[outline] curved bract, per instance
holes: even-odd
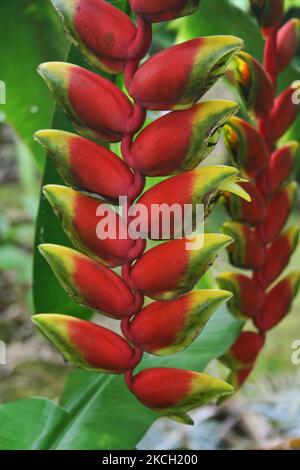
[[[156,368],[151,369],[147,369],[139,373],[134,377],[132,385],[132,390],[142,403],[163,415],[185,424],[193,424],[193,422],[187,414],[187,412],[208,402],[218,397],[224,397],[232,394],[233,390],[232,386],[220,380],[205,374],[178,369]]]
[[[205,233],[207,234],[196,236],[193,240],[186,238],[169,241],[159,245],[145,252],[134,264],[131,271],[131,279],[133,287],[149,297],[158,300],[169,300],[193,289],[194,286],[210,267],[214,262],[217,255],[220,250],[231,243],[232,239],[228,235]],[[191,250],[185,249],[188,243],[193,243],[195,249]],[[166,265],[169,271],[168,276],[165,275]]]
[[[145,18],[151,22],[157,22],[171,20],[180,17],[192,14],[196,11],[201,1],[202,0],[151,0],[149,3],[149,0],[129,0],[129,3],[132,9],[139,15]]]
[[[74,43],[81,51],[85,56],[91,65],[108,73],[117,73],[122,72],[129,57],[129,49],[136,35],[137,30],[134,24],[128,16],[108,2],[104,0],[91,0],[88,2],[84,0],[51,0],[52,4],[61,16],[65,26]]]
[[[84,136],[100,142],[116,142],[121,140],[123,135],[126,130],[126,125],[133,112],[133,108],[130,102],[124,93],[115,85],[107,79],[76,65],[60,62],[49,62],[40,65],[38,70],[56,99],[62,108],[68,116],[77,130]],[[113,108],[114,112],[110,112]]]
[[[198,166],[214,149],[219,139],[219,135],[223,126],[232,115],[236,113],[238,108],[235,102],[224,100],[212,100],[199,103],[187,110],[171,112],[154,121],[143,130],[134,141],[132,148],[132,157],[131,166],[146,176],[163,176],[188,170]]]
[[[40,314],[33,317],[33,321],[47,338],[52,342],[68,361],[81,368],[92,371],[111,373],[123,373],[131,367],[134,351],[127,341],[115,333],[98,325],[76,318],[68,316],[55,314]]]
[[[233,36],[210,36],[188,41],[182,44],[176,45],[158,53],[146,61],[135,74],[129,88],[129,92],[141,106],[153,110],[186,109],[196,103],[206,92],[225,72],[228,64],[232,58],[243,46],[243,41]]]
[[[133,183],[133,174],[125,163],[115,154],[105,147],[98,145],[91,141],[78,135],[63,131],[55,130],[42,130],[35,133],[35,140],[42,145],[52,158],[55,165],[64,182],[75,189],[91,193],[98,194],[114,202],[118,202],[119,194],[129,196],[131,187]]]

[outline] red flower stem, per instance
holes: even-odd
[[[146,116],[146,112],[139,104],[135,103],[133,113],[128,123],[127,128],[127,132],[124,137],[128,135],[129,135],[133,138],[134,134],[138,132],[140,130],[144,123]]]
[[[124,134],[121,144],[121,152],[124,159],[129,166],[133,163],[132,160],[133,156],[132,158],[131,148],[133,140],[133,135],[131,134],[126,134],[125,136]]]
[[[274,89],[276,88],[277,80],[278,67],[277,66],[277,37],[278,29],[273,29],[269,36],[266,39],[264,55],[264,66],[270,77],[273,83]]]
[[[278,29],[274,29],[268,37],[266,38],[264,56],[264,66],[271,79],[274,86],[274,90],[276,91],[278,69],[277,66],[277,39]],[[273,140],[269,138],[270,118],[269,120],[270,113],[266,113],[263,117],[259,122],[259,129],[260,133],[264,139],[267,146],[271,154],[274,149],[274,144]],[[267,169],[263,171],[266,173]]]
[[[138,68],[140,60],[147,52],[151,42],[152,30],[151,24],[137,16],[137,33],[129,52],[131,58],[127,62],[124,73],[125,88],[129,91],[132,79]],[[128,254],[127,261],[122,268],[122,277],[124,281],[133,292],[135,297],[134,307],[128,316],[121,321],[121,329],[124,336],[130,342],[130,320],[142,307],[144,300],[144,296],[132,288],[131,274],[132,264],[135,260],[141,256],[146,246],[146,241],[140,238],[136,242],[133,248]],[[142,128],[146,118],[146,110],[135,102],[133,112],[131,117],[127,124],[127,132],[124,134],[121,145],[121,151],[124,161],[130,166],[132,166],[133,160],[131,149],[135,134]],[[141,193],[143,189],[145,180],[143,176],[135,170],[133,183],[130,189],[129,198],[127,208],[127,229],[131,221],[129,211],[135,200]],[[128,388],[131,389],[132,383],[133,371],[142,359],[143,355],[143,351],[134,345],[134,353],[132,358],[131,367],[125,374],[125,382]]]
[[[133,42],[130,48],[129,55],[131,58],[140,60],[146,55],[148,50],[151,43],[152,35],[152,28],[151,24],[141,17],[137,16],[137,33]]]
[[[272,81],[274,87],[274,91],[276,91],[277,83],[277,76],[278,72],[277,61],[277,39],[278,29],[274,28],[269,35],[265,40],[264,60],[263,64]],[[274,144],[273,140],[269,138],[270,121],[269,117],[270,113],[266,113],[259,121],[259,131],[261,135],[264,139],[268,149],[269,149],[270,156],[274,149]],[[263,182],[268,169],[267,167],[259,176],[259,181]],[[258,329],[259,333],[265,335],[265,331]],[[260,236],[259,235],[259,231],[255,232]],[[256,280],[255,280],[258,284],[260,283]]]
[[[132,184],[129,190],[128,195],[129,200],[133,201],[134,200],[136,199],[138,195],[140,195],[144,187],[145,183],[145,179],[139,172],[135,171],[134,174],[134,179]]]

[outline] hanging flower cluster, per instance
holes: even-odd
[[[237,387],[241,386],[251,372],[258,356],[264,345],[266,333],[277,325],[288,313],[300,286],[300,272],[293,272],[278,280],[279,276],[285,269],[298,243],[299,229],[297,225],[285,228],[288,219],[296,203],[298,186],[295,180],[296,169],[299,162],[299,144],[295,140],[281,145],[276,143],[286,132],[293,123],[299,111],[299,84],[291,86],[276,97],[276,85],[278,74],[288,66],[297,51],[300,34],[300,21],[294,18],[282,25],[284,17],[284,0],[253,0],[251,3],[265,39],[265,56],[263,65],[245,52],[238,53],[234,60],[234,74],[242,98],[252,120],[253,124],[234,117],[224,126],[223,135],[233,162],[250,181],[241,184],[251,197],[251,203],[243,201],[231,195],[226,195],[226,206],[233,220],[224,225],[224,232],[233,238],[234,242],[229,248],[230,261],[235,267],[253,271],[252,276],[236,272],[226,272],[219,277],[219,285],[235,294],[228,304],[232,313],[245,321],[251,319],[257,331],[243,331],[231,349],[221,359],[232,371],[229,381]]]
[[[203,247],[196,250],[186,251],[186,239],[172,239],[144,252],[146,243],[142,238],[134,239],[129,236],[129,224],[113,209],[121,196],[127,196],[130,208],[137,202],[147,208],[154,204],[204,205],[206,215],[223,191],[231,192],[250,200],[247,194],[239,185],[238,169],[225,166],[210,166],[194,169],[213,149],[217,142],[221,128],[237,110],[237,103],[221,100],[195,103],[224,73],[229,62],[244,44],[240,39],[232,36],[217,36],[197,38],[159,52],[138,66],[151,44],[151,23],[175,18],[192,13],[198,6],[200,0],[130,0],[130,5],[137,18],[136,24],[124,13],[104,0],[51,0],[63,20],[69,35],[91,65],[99,70],[114,74],[123,72],[128,95],[102,75],[69,63],[52,62],[40,65],[39,72],[80,135],[56,130],[44,130],[36,133],[36,139],[52,156],[58,171],[68,186],[47,185],[43,191],[76,249],[48,244],[41,245],[40,250],[65,290],[79,303],[121,322],[123,337],[101,326],[70,316],[51,314],[34,315],[34,322],[72,364],[87,370],[125,375],[126,384],[133,394],[144,404],[162,414],[187,423],[192,423],[186,412],[211,400],[234,392],[231,385],[205,374],[185,370],[165,368],[150,368],[133,375],[133,371],[142,359],[143,352],[156,355],[166,355],[182,351],[196,338],[219,305],[231,297],[231,293],[223,290],[191,290],[214,261],[218,251],[230,243],[232,238],[224,234],[205,234]],[[104,217],[104,211],[114,213],[118,227],[125,236],[114,239],[98,237],[96,227]],[[145,177],[174,175],[143,193]],[[171,111],[145,127],[146,110]],[[121,142],[122,160],[102,143]],[[143,308],[144,295],[155,301]],[[112,269],[122,266],[122,277]],[[160,229],[157,239],[163,239]]]

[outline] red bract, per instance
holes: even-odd
[[[183,173],[177,176],[173,177],[158,184],[143,194],[137,202],[147,209],[147,219],[144,224],[147,228],[147,232],[144,234],[153,239],[165,239],[166,235],[172,238],[177,234],[176,228],[182,230],[184,209],[187,204],[192,210],[192,214],[193,229],[203,220],[197,220],[196,205],[204,205],[204,216],[208,215],[214,203],[221,195],[225,191],[231,192],[249,200],[249,196],[238,183],[241,181],[233,167],[219,166],[208,166]],[[164,230],[164,225],[161,216],[158,221],[156,216],[162,204],[166,204],[173,213],[173,218],[167,230]],[[175,203],[176,209],[172,208]],[[180,193],[178,190],[179,186],[181,189]]]
[[[48,185],[43,188],[44,193],[56,214],[61,220],[64,229],[76,248],[112,267],[116,266],[123,265],[127,258],[130,251],[134,246],[135,242],[128,237],[126,227],[114,209],[101,200],[92,198],[64,186],[52,185]],[[100,239],[97,235],[97,226],[102,223],[106,227],[106,218],[108,213],[115,222],[116,238],[106,238]],[[123,237],[119,236],[123,233]]]
[[[223,138],[232,160],[233,164],[240,168],[247,177],[254,177],[261,173],[268,163],[269,157],[267,148],[264,140],[256,128],[240,118],[232,117],[226,124],[223,129]]]
[[[129,0],[129,3],[132,9],[139,15],[146,18],[148,21],[155,22],[170,20],[183,16],[189,15],[195,12],[197,9],[201,0],[151,0],[149,3],[149,0]]]
[[[297,164],[297,159],[299,148],[298,142],[294,141],[285,145],[274,152],[271,156],[270,163],[259,184],[262,191],[264,191],[266,195],[271,194],[275,192],[280,189],[281,185],[286,182],[289,178],[293,176],[293,173]]]
[[[163,415],[188,424],[193,423],[186,413],[196,407],[232,393],[232,385],[201,373],[176,369],[149,369],[133,374],[145,351],[155,355],[166,355],[181,351],[193,342],[220,304],[232,296],[227,290],[198,290],[190,292],[213,263],[219,250],[232,242],[228,235],[192,233],[209,213],[222,194],[232,194],[250,201],[237,169],[227,166],[206,166],[195,169],[209,154],[218,142],[220,130],[239,108],[234,101],[216,100],[194,104],[225,72],[230,59],[243,47],[243,41],[233,36],[214,36],[197,38],[159,52],[138,66],[150,47],[151,23],[191,14],[199,6],[200,0],[133,0],[129,2],[136,15],[136,22],[109,2],[102,0],[51,0],[63,20],[70,37],[93,67],[111,73],[124,72],[124,80],[115,81],[126,85],[126,93],[107,78],[75,65],[57,62],[43,63],[38,70],[57,100],[81,136],[58,130],[44,130],[36,133],[35,138],[50,154],[61,177],[72,188],[56,185],[46,185],[43,190],[72,243],[80,251],[44,243],[40,249],[62,286],[76,302],[119,321],[123,337],[93,323],[64,315],[41,314],[34,317],[35,323],[66,359],[78,367],[97,372],[124,374],[127,387],[143,403]],[[246,150],[245,168],[256,173],[260,163],[268,157],[262,142],[258,140],[255,146]],[[165,237],[159,213],[157,227],[153,208],[158,204],[158,211],[165,208],[171,213],[177,203],[182,216],[172,218],[169,236]],[[173,111],[144,126],[147,109]],[[150,184],[143,194],[145,176],[167,176],[177,174],[157,185]],[[145,238],[170,240],[143,253],[146,246]],[[188,203],[194,218],[187,229],[181,222]],[[120,142],[121,157],[98,142]],[[156,300],[143,308],[144,295]],[[196,218],[199,203],[204,206],[203,214]],[[253,152],[257,155],[256,163],[249,162]],[[177,239],[178,231],[183,228],[187,230]],[[122,267],[117,275],[111,268]],[[249,308],[247,297],[243,294],[243,299]],[[148,212],[139,214],[139,207]]]
[[[136,27],[129,17],[108,2],[103,0],[51,0],[54,6],[63,18],[65,26],[73,40],[73,41],[86,56],[91,64],[96,67],[109,73],[117,73],[122,71],[125,67],[126,61],[129,57],[129,51],[136,35]]]
[[[147,369],[139,373],[134,377],[132,385],[132,391],[142,403],[164,415],[170,417],[186,424],[193,424],[193,421],[185,414],[196,406],[200,406],[213,398],[227,396],[233,392],[233,388],[227,383],[204,374],[179,369],[155,368]]]
[[[100,76],[81,67],[75,65],[57,62],[51,62],[39,65],[39,72],[46,82],[50,90],[63,108],[70,118],[75,128],[83,135],[87,137],[98,141],[115,142],[120,141],[128,126],[127,124],[133,112],[133,108],[130,102],[124,93],[110,81]],[[110,112],[113,108],[114,112]]]
[[[265,341],[264,335],[255,332],[251,332],[245,331],[239,337],[230,349],[230,351],[221,358],[222,362],[231,368],[236,370],[240,370],[247,369],[253,366],[258,356],[264,345]]]
[[[36,133],[35,138],[49,153],[53,158],[54,163],[65,182],[76,189],[87,191],[91,193],[100,194],[113,201],[118,201],[119,195],[129,196],[133,183],[133,174],[120,158],[108,149],[80,136],[63,131],[51,130],[44,130]]]
[[[258,227],[258,232],[261,239],[266,244],[275,239],[279,234],[285,225],[290,214],[295,206],[297,194],[297,182],[292,182],[280,190],[270,201],[267,206],[267,211],[263,222]]]
[[[146,61],[135,74],[129,86],[129,92],[141,106],[152,110],[183,109],[192,106],[213,84],[219,78],[225,73],[228,62],[243,46],[243,42],[239,38],[228,36],[212,36],[192,40],[176,45],[158,53]]]
[[[289,128],[293,123],[297,116],[299,111],[299,101],[298,97],[299,93],[300,85],[297,81],[298,84],[294,86],[288,88],[277,97],[274,103],[274,106],[270,114],[270,125],[268,133],[269,138],[274,141],[278,140]]]
[[[185,238],[177,240],[173,240],[159,245],[143,254],[133,266],[130,274],[132,286],[149,297],[156,299],[166,300],[175,297],[192,289],[196,283],[205,273],[213,263],[220,249],[231,243],[231,238],[225,235],[219,234],[205,234],[202,241],[202,235],[194,239],[189,239]],[[187,250],[187,244],[192,244],[194,249]],[[165,267],[168,266],[169,272],[168,276],[165,275]]]
[[[65,315],[49,314],[42,314],[33,316],[33,320],[46,337],[50,339],[53,343],[62,353],[66,359],[70,361],[78,367],[93,371],[112,373],[123,373],[131,367],[134,351],[127,341],[115,333],[107,329],[87,321]]]
[[[202,330],[211,316],[220,305],[232,296],[226,291],[216,290],[201,290],[192,292],[175,300],[167,302],[155,302],[146,307],[137,314],[132,321],[129,329],[131,341],[141,349],[150,353],[158,355],[169,355],[181,351],[190,345]]]
[[[294,57],[297,51],[299,45],[300,33],[300,20],[295,18],[287,22],[282,27],[278,32],[277,39],[277,66],[279,72],[283,71],[289,64]]]
[[[263,305],[265,298],[265,292],[254,280],[246,276],[236,272],[228,272],[218,276],[217,280],[221,288],[230,291],[234,294],[228,304],[230,310],[233,315],[244,320],[249,318],[253,318],[257,313],[259,313]]]
[[[231,263],[235,266],[238,267],[255,270],[261,267],[265,261],[266,249],[255,231],[247,225],[235,222],[229,222],[223,225],[223,232],[232,237],[234,241],[228,248]]]
[[[291,257],[297,246],[299,239],[299,227],[293,226],[284,232],[270,244],[267,250],[265,260],[261,267],[254,275],[259,284],[265,288],[269,286],[282,272],[288,264]]]
[[[268,293],[262,308],[255,318],[255,325],[262,331],[267,331],[276,326],[289,312],[293,300],[299,291],[300,283],[300,274],[298,271],[287,276],[274,286]]]
[[[266,213],[266,204],[260,192],[255,185],[249,182],[243,182],[239,184],[249,195],[252,201],[245,201],[234,195],[225,193],[226,206],[232,218],[238,221],[253,224],[257,224],[265,217]]]
[[[191,169],[195,167],[205,158],[211,153],[218,141],[219,134],[222,127],[230,116],[234,114],[237,110],[237,106],[234,102],[222,100],[214,100],[200,103],[188,110],[172,112],[158,119],[145,128],[138,136],[134,142],[132,148],[132,161],[128,162],[131,166],[145,175],[150,176],[162,176],[185,170]]]
[[[131,314],[136,308],[134,295],[122,279],[107,267],[91,259],[72,249],[56,245],[43,244],[39,246],[40,251],[47,261],[56,276],[62,285],[71,296],[76,299],[78,303],[82,304],[109,316],[120,319]]]
[[[274,88],[270,78],[263,66],[258,61],[248,54],[244,52],[240,52],[234,59],[235,67],[234,69],[235,73],[235,78],[239,88],[240,93],[246,106],[258,116],[262,116],[271,110],[274,98]]]

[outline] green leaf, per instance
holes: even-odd
[[[28,450],[47,449],[49,440],[56,431],[60,428],[60,423],[67,419],[67,412],[49,400],[41,398],[33,398],[10,403],[0,406],[0,450]]]
[[[178,28],[177,42],[181,42],[196,37],[210,35],[217,35],[221,34],[238,36],[245,40],[247,52],[262,60],[263,52],[263,40],[256,22],[254,18],[247,14],[239,8],[232,5],[229,0],[220,0],[213,2],[205,0],[195,14],[185,17],[177,22],[174,27]]]
[[[140,404],[126,387],[122,376],[103,376],[82,371],[76,371],[69,377],[64,395],[61,400],[61,405],[73,416],[68,426],[64,429],[52,444],[51,449],[60,450],[65,449],[96,450],[108,449],[113,450],[134,448],[149,427],[157,418],[157,414]],[[79,409],[78,403],[83,404]]]
[[[256,21],[253,17],[234,5],[228,0],[219,0],[216,2],[204,1],[202,5],[195,14],[184,18],[177,22],[178,33],[177,38],[177,42],[181,42],[199,36],[222,34],[238,36],[245,41],[245,51],[262,61],[263,57],[264,43]],[[294,81],[298,79],[300,72],[300,62],[297,57],[294,61],[280,77],[280,90],[289,85]]]
[[[109,3],[113,4],[113,6],[114,6],[128,14],[130,13],[130,8],[129,4],[127,0],[109,0]]]
[[[67,42],[64,36],[62,26],[48,0],[10,0],[1,2],[0,7],[1,27],[0,31],[1,57],[0,79],[6,83],[6,104],[1,106],[1,110],[5,115],[8,123],[12,125],[19,136],[30,149],[41,166],[43,159],[43,152],[33,140],[33,133],[39,128],[49,127],[52,118],[54,107],[54,102],[47,88],[37,74],[36,69],[39,64],[47,60],[61,60],[64,56],[67,49]]]
[[[197,340],[183,352],[174,355],[163,357],[159,357],[147,355],[141,364],[141,368],[150,367],[175,367],[199,371],[203,371],[210,361],[222,355],[223,351],[227,351],[238,335],[243,325],[241,321],[235,319],[228,311],[226,305],[223,305],[211,318]]]

